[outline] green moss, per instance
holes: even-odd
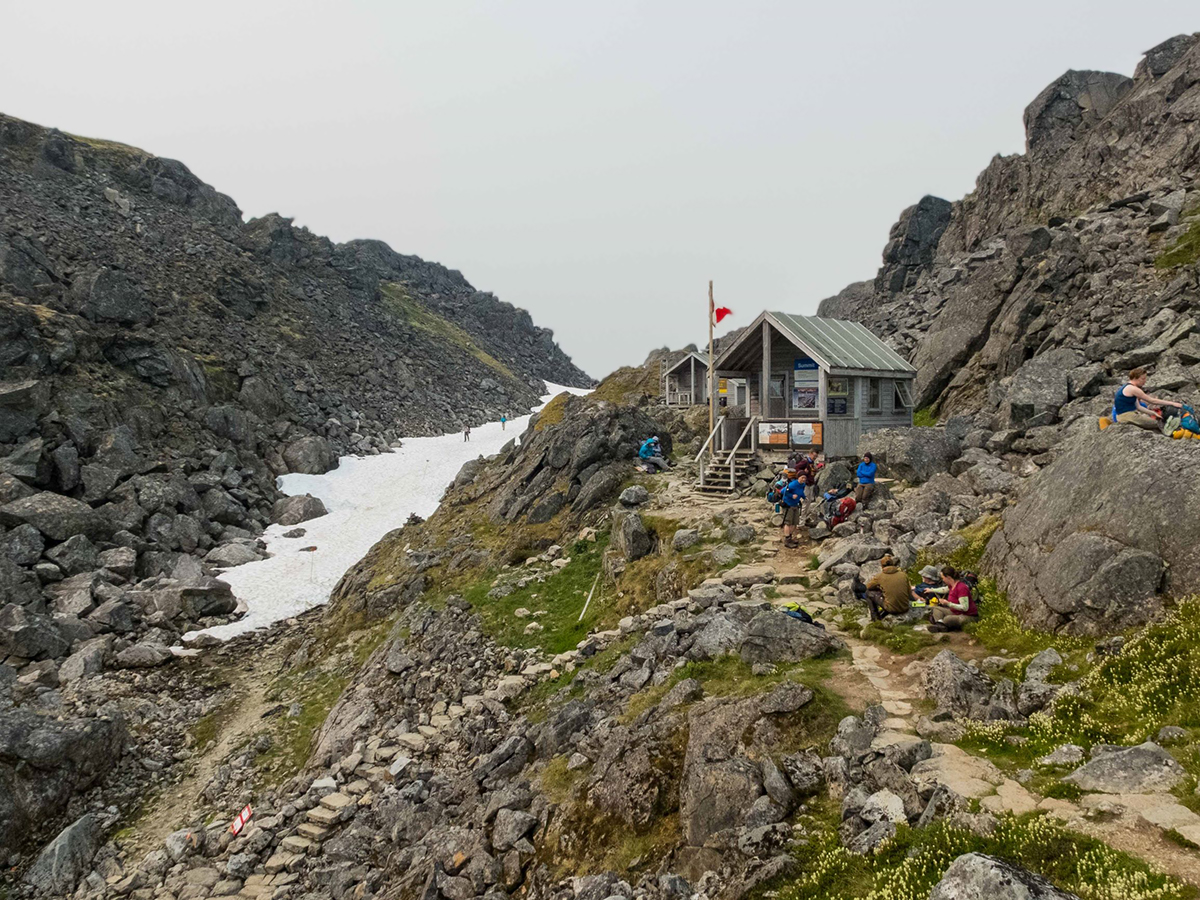
[[[913,655],[934,644],[935,640],[928,632],[915,632],[911,626],[872,621],[860,632],[861,638],[886,648],[897,654]]]
[[[551,399],[537,415],[535,426],[535,431],[540,431],[546,428],[560,424],[564,417],[565,409],[570,395],[564,392]]]
[[[554,802],[560,804],[568,801],[577,785],[581,783],[586,774],[585,767],[572,771],[568,769],[568,758],[564,755],[559,755],[547,762],[538,777],[538,782],[544,794]]]
[[[616,404],[635,405],[644,397],[658,397],[661,388],[657,366],[651,365],[619,368],[603,380],[590,395],[592,399]]]
[[[231,699],[216,707],[196,721],[190,729],[197,753],[202,754],[217,740],[223,727],[229,720],[236,710],[237,704],[235,700]]]
[[[937,413],[933,407],[924,407],[914,411],[913,418],[913,425],[917,427],[932,427],[938,424]]]
[[[425,307],[409,295],[402,284],[390,283],[380,286],[386,307],[410,326],[428,335],[436,340],[456,346],[507,379],[518,380],[511,370],[484,350],[468,332]]]
[[[1168,269],[1183,265],[1190,265],[1200,260],[1200,209],[1195,209],[1189,215],[1195,218],[1185,233],[1179,236],[1175,242],[1155,259],[1155,266],[1159,269]]]

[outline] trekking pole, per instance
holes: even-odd
[[[592,587],[585,601],[585,604],[581,612],[577,622],[581,622],[586,612],[596,588],[597,585],[600,578],[601,572],[598,571],[593,583]]]

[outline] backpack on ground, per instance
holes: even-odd
[[[822,629],[825,627],[822,624],[815,621],[812,616],[795,601],[788,601],[781,604],[780,609],[786,615]]]
[[[1180,418],[1179,427],[1194,434],[1200,434],[1200,422],[1197,418],[1193,408],[1185,404],[1180,411]]]
[[[852,515],[856,508],[856,500],[848,494],[840,497],[830,497],[825,501],[823,518],[827,526],[831,529],[845,521]]]

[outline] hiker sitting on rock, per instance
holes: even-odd
[[[782,492],[781,501],[783,505],[783,547],[793,549],[799,546],[795,534],[800,522],[800,514],[804,493],[804,487],[796,477],[794,472],[785,472],[789,480]]]
[[[961,579],[958,571],[953,566],[946,566],[941,569],[941,579],[949,590],[946,598],[930,609],[928,630],[932,632],[961,631],[964,625],[977,619],[977,607],[969,585]]]
[[[871,619],[878,621],[888,615],[903,615],[910,610],[910,595],[907,575],[898,566],[898,561],[894,556],[886,555],[881,561],[882,571],[867,583],[867,598]]]
[[[1165,406],[1183,408],[1181,403],[1148,395],[1144,390],[1148,378],[1146,369],[1138,366],[1129,372],[1128,381],[1117,390],[1112,410],[1113,420],[1118,423],[1131,424],[1150,430],[1158,431],[1163,423],[1151,412],[1151,406]]]
[[[856,471],[858,485],[855,490],[855,502],[858,507],[865,508],[874,493],[877,465],[873,460],[872,454],[864,453]]]
[[[638,455],[642,463],[651,474],[661,471],[665,471],[669,468],[669,464],[663,456],[658,436],[653,436],[641,444]]]
[[[932,565],[928,565],[919,570],[922,581],[912,588],[911,599],[920,605],[929,606],[946,597],[949,591],[941,578],[939,569]]]

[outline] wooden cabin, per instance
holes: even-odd
[[[662,373],[663,397],[667,406],[680,408],[706,404],[708,400],[708,357],[694,351],[687,351],[677,361],[664,365]]]
[[[717,388],[711,399],[715,421],[720,420],[710,439],[711,451],[728,453],[750,449],[817,448],[830,458],[855,456],[860,435],[880,428],[912,425],[915,370],[906,360],[859,322],[765,311],[719,353],[714,363]]]

